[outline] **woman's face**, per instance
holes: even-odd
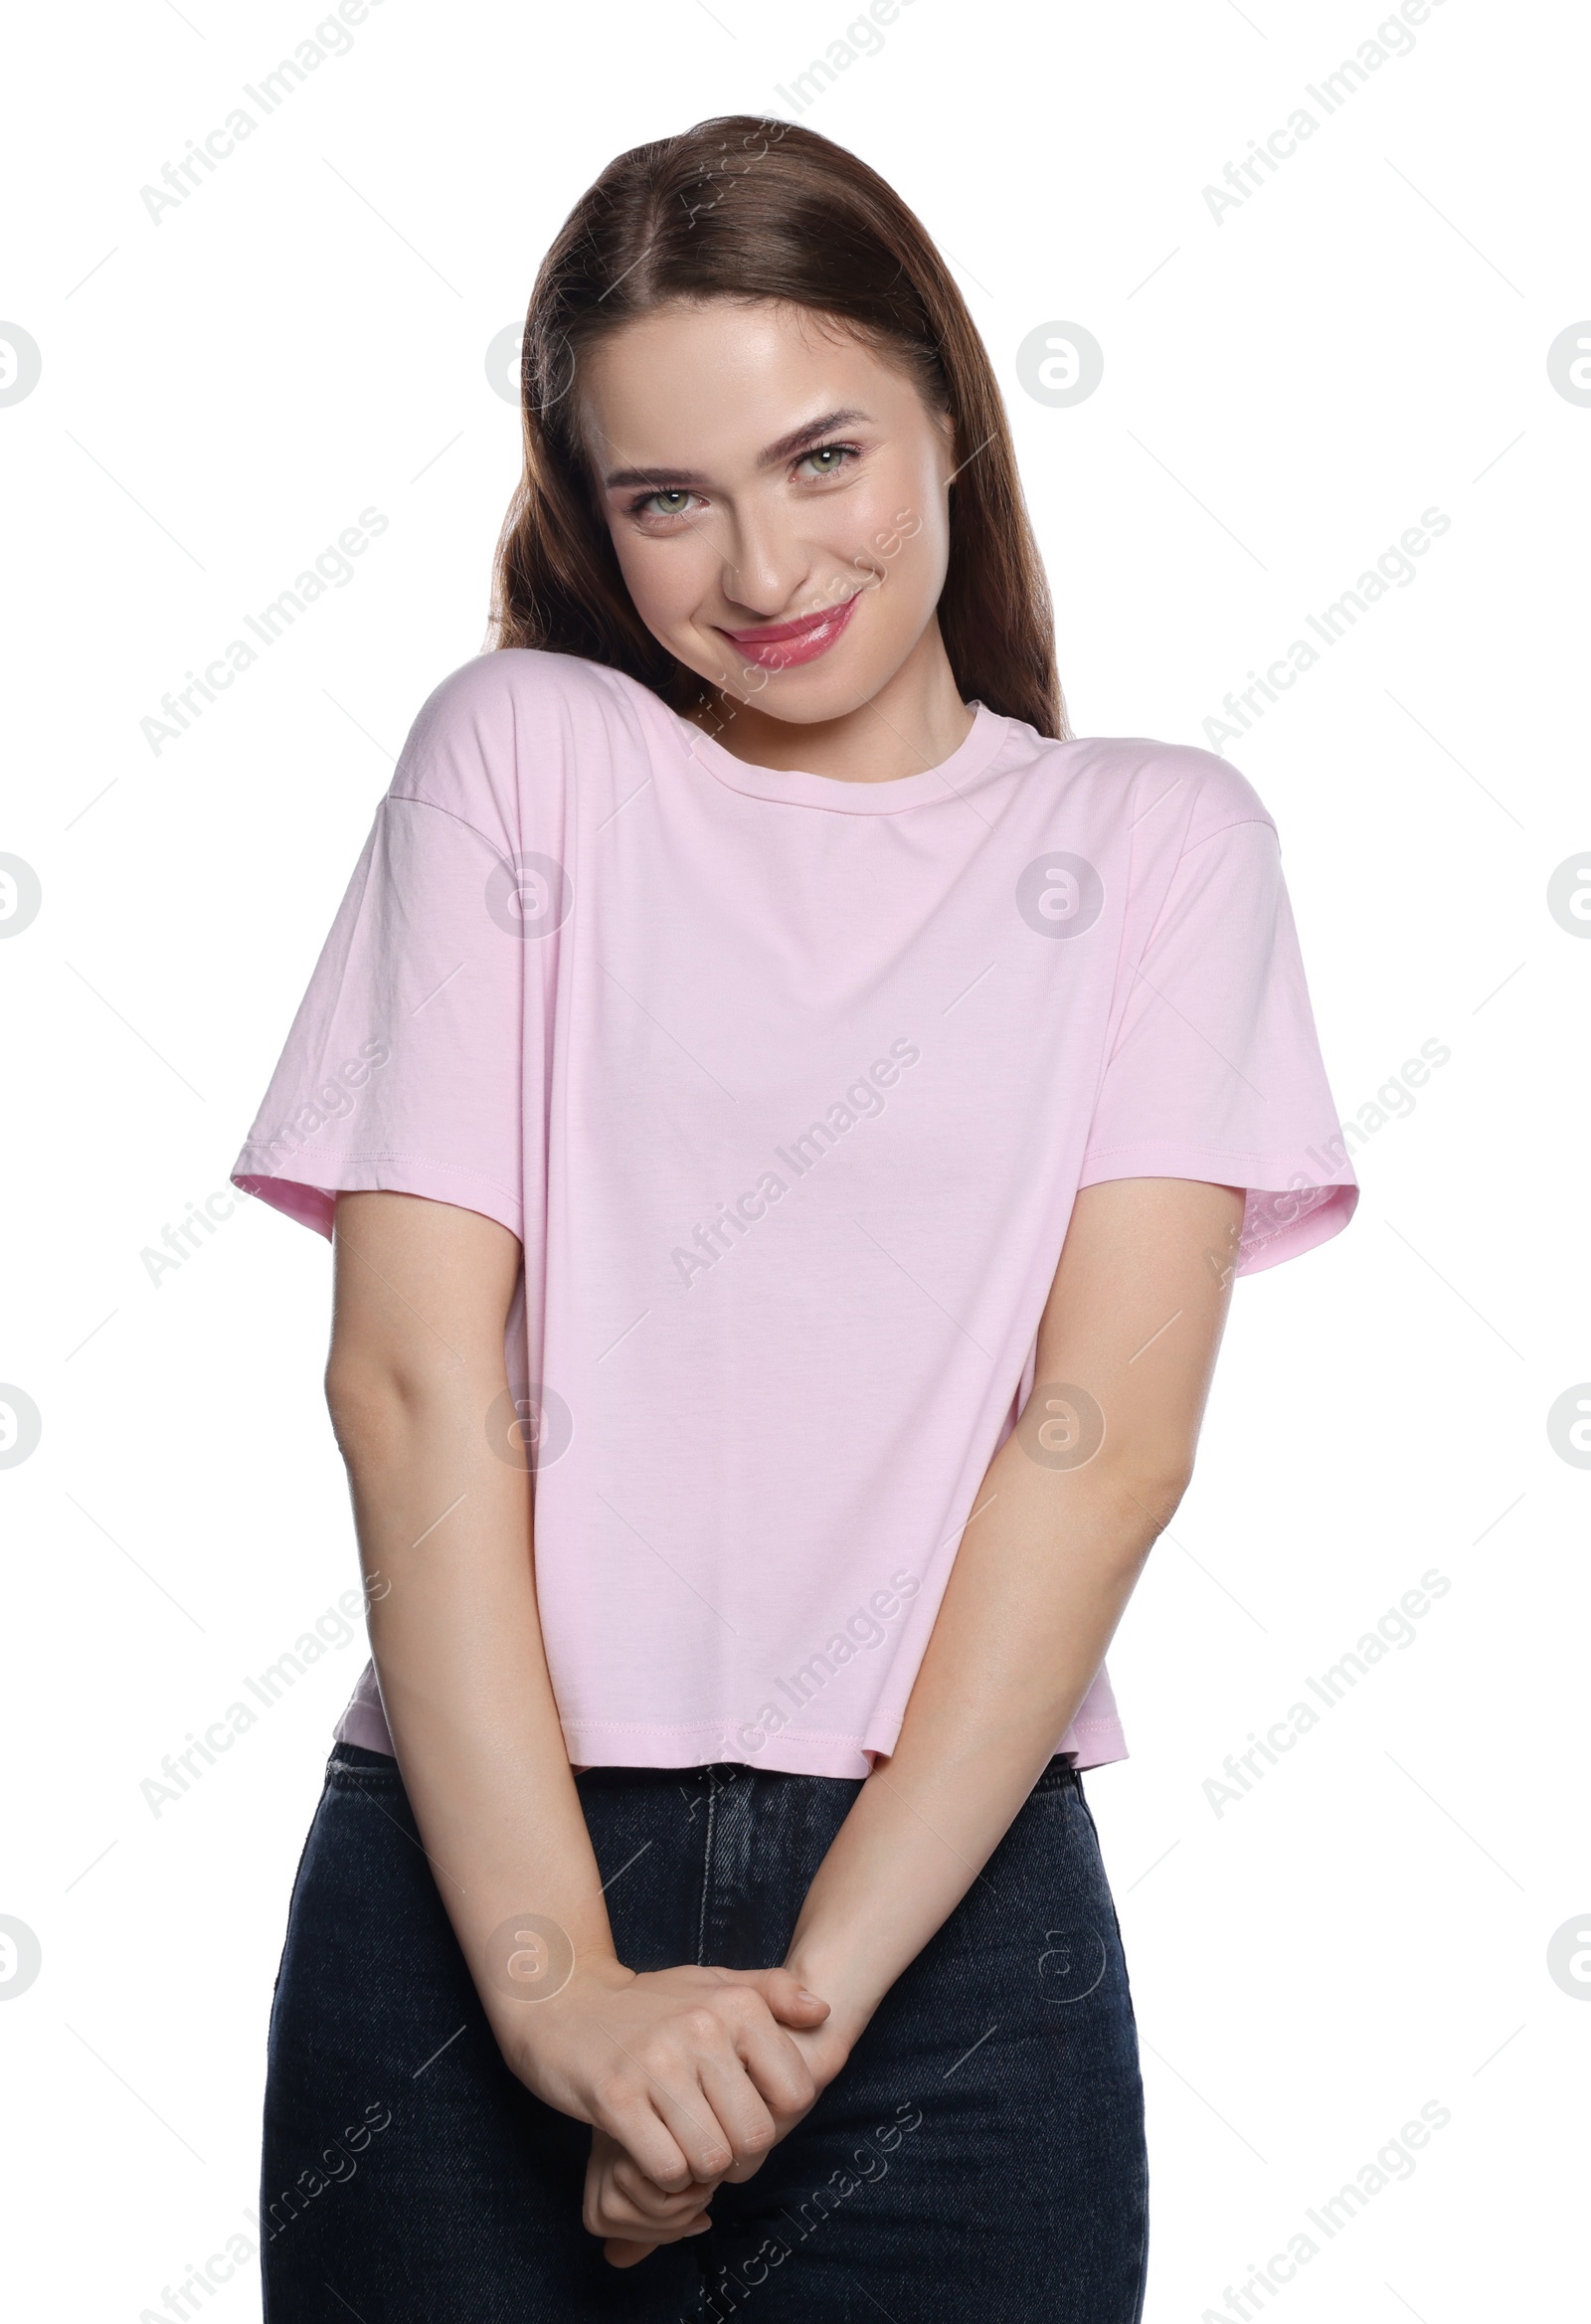
[[[601,339],[586,363],[582,412],[586,447],[624,580],[644,626],[709,686],[772,716],[803,725],[841,717],[874,698],[932,630],[946,571],[953,431],[949,418],[932,415],[909,376],[807,309],[716,300],[666,306]]]

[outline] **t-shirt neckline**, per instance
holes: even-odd
[[[1011,722],[973,700],[973,722],[960,746],[938,766],[907,776],[875,782],[858,782],[802,770],[778,770],[743,762],[702,729],[669,708],[667,712],[688,752],[720,782],[745,796],[771,803],[861,814],[889,814],[958,798],[988,767],[1007,739]]]

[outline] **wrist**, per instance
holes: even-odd
[[[633,1984],[637,1973],[624,1966],[611,1950],[589,1952],[578,1959],[565,1983],[554,1994],[516,1998],[495,1979],[476,1981],[493,2034],[504,2053],[523,2056],[559,2040],[565,2028],[595,2005],[600,2009],[608,1998]]]
[[[838,2035],[849,2049],[853,2047],[887,1991],[839,1947],[828,1950],[816,1942],[797,1938],[784,1964],[809,1991],[830,2005],[830,2016],[812,2030],[815,2035]]]

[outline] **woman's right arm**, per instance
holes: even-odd
[[[767,2152],[783,2118],[811,2104],[816,2085],[782,2023],[810,2030],[827,2014],[785,1969],[739,1972],[687,1965],[639,1976],[618,1961],[601,1882],[555,1702],[536,1606],[530,1478],[491,1416],[511,1411],[502,1338],[520,1267],[520,1242],[498,1222],[454,1205],[395,1192],[343,1192],[336,1201],[334,1322],[325,1393],[349,1479],[370,1607],[372,1648],[400,1768],[434,1875],[498,2043],[514,2073],[550,2104],[611,2134],[658,2186],[681,2190]]]

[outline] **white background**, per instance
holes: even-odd
[[[1057,605],[1060,661],[1075,731],[1204,742],[1204,722],[1431,506],[1450,530],[1229,753],[1277,817],[1331,1085],[1346,1121],[1432,1039],[1452,1056],[1359,1151],[1360,1214],[1328,1247],[1239,1285],[1195,1484],[1150,1563],[1110,1661],[1134,1755],[1087,1780],[1119,1899],[1144,2049],[1154,2186],[1148,2324],[1256,2313],[1224,2298],[1431,2099],[1452,2119],[1265,2310],[1430,2324],[1566,2312],[1585,2154],[1570,2095],[1591,2013],[1547,1973],[1548,1940],[1591,1903],[1584,1807],[1585,1508],[1591,1477],[1548,1443],[1548,1407],[1591,1373],[1581,1174],[1590,945],[1547,911],[1548,876],[1587,841],[1584,558],[1591,415],[1550,383],[1547,347],[1590,312],[1583,112],[1591,24],[1567,5],[1449,0],[1330,117],[1306,92],[1384,22],[1373,5],[1165,0],[1090,8],[918,0],[800,115],[884,172],[950,255],[1002,381]],[[43,351],[39,386],[0,412],[11,524],[0,580],[12,663],[0,844],[39,873],[44,909],[1,953],[12,1112],[0,1369],[43,1413],[40,1449],[2,1475],[9,1641],[3,1911],[38,1935],[43,1971],[3,2007],[13,2312],[132,2322],[253,2213],[266,2018],[293,1870],[361,1644],[337,1650],[157,1817],[139,1788],[356,1578],[345,1486],[320,1399],[330,1264],[324,1242],[248,1203],[157,1287],[139,1254],[226,1180],[413,713],[437,681],[483,645],[490,549],[517,470],[517,419],[483,369],[566,209],[615,151],[726,110],[796,112],[778,92],[846,30],[843,3],[658,0],[565,10],[391,0],[158,224],[139,197],[320,22],[311,6],[103,0],[19,21],[3,170],[7,216],[29,215],[0,302]],[[158,756],[139,725],[368,506],[391,520],[355,571]],[[1451,1589],[1290,1755],[1218,1815],[1203,1787],[1433,1566]],[[1049,320],[1083,323],[1105,349],[1103,384],[1073,409],[1045,408],[1017,383],[1015,348]],[[1304,103],[1319,132],[1217,222],[1202,191]],[[233,2324],[259,2311],[252,2263],[208,2304]]]

